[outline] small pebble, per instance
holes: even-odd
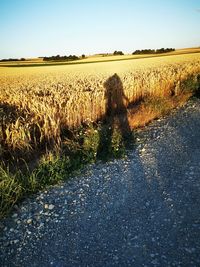
[[[32,219],[28,219],[27,222],[27,224],[31,224],[32,223]]]
[[[48,209],[49,205],[47,204],[45,204],[44,207],[46,209]]]
[[[54,209],[55,206],[52,204],[50,204],[48,208],[50,210]]]

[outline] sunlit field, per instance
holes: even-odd
[[[0,168],[1,181],[0,186],[2,197],[0,201],[1,215],[6,213],[14,204],[26,194],[37,191],[46,185],[55,183],[63,179],[69,173],[85,163],[96,160],[99,143],[102,138],[102,132],[101,123],[105,119],[108,107],[108,87],[111,92],[111,98],[114,106],[122,106],[123,113],[119,115],[125,117],[127,126],[132,130],[145,125],[153,119],[163,115],[171,109],[181,105],[199,89],[200,79],[200,53],[179,54],[155,57],[105,62],[96,62],[85,64],[62,65],[31,67],[0,67],[0,118],[1,122],[0,145],[0,155],[2,164]],[[110,144],[113,155],[119,155],[121,143],[120,133],[113,132],[114,141]],[[32,173],[24,174],[24,166],[28,169],[32,170],[37,167]],[[64,156],[58,157],[62,152]],[[106,143],[101,145],[106,148]],[[55,148],[57,155],[55,159]],[[53,154],[48,154],[53,150]],[[19,171],[15,172],[17,167]]]
[[[84,122],[94,122],[101,118],[105,112],[105,99],[104,95],[105,89],[104,82],[115,73],[120,77],[123,87],[124,92],[130,102],[125,104],[133,103],[148,96],[168,96],[172,94],[177,95],[181,93],[180,83],[189,77],[200,72],[200,54],[183,55],[151,58],[147,59],[133,60],[115,62],[97,63],[82,65],[17,68],[1,68],[0,81],[0,88],[1,92],[0,99],[1,103],[14,108],[24,115],[5,125],[6,143],[13,146],[29,145],[31,136],[30,132],[33,125],[38,128],[40,139],[60,139],[61,128],[75,127]]]

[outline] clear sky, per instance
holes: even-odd
[[[62,55],[77,54],[75,55],[109,52],[116,50],[121,50],[126,53],[131,53],[137,49],[169,47],[179,48],[188,47],[200,46],[200,0],[0,0],[0,58],[19,57],[34,57],[55,55],[59,54]]]

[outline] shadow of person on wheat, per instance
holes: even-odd
[[[132,132],[129,125],[127,113],[127,109],[126,107],[128,103],[128,98],[125,96],[122,83],[120,78],[116,73],[114,75],[108,78],[104,85],[105,89],[106,109],[105,115],[99,135],[99,143],[97,151],[97,159],[106,159],[112,154],[113,146],[113,141],[112,139],[115,127],[116,125],[118,132],[121,136],[120,146],[126,148],[124,149],[129,149],[132,142],[132,136],[133,138]]]

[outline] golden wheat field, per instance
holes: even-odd
[[[140,99],[150,96],[164,97],[173,94],[177,95],[181,93],[180,83],[192,75],[200,73],[200,52],[195,54],[173,55],[161,57],[109,62],[102,62],[87,64],[66,65],[60,66],[30,67],[12,68],[0,67],[0,102],[2,107],[7,110],[12,110],[18,117],[14,119],[7,120],[3,125],[4,138],[7,144],[12,144],[12,147],[28,147],[34,139],[34,132],[39,133],[40,139],[53,139],[58,141],[60,137],[62,129],[75,127],[84,122],[94,122],[101,118],[105,112],[105,82],[116,73],[119,77],[123,87],[123,91],[128,100],[126,104],[135,102]]]

